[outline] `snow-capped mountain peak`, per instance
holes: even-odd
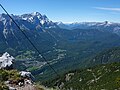
[[[20,26],[21,27],[25,26],[24,27],[25,29],[30,30],[40,30],[48,28],[53,28],[57,27],[56,23],[55,23],[48,19],[46,15],[43,15],[38,12],[35,12],[26,14],[19,15],[15,15],[11,14],[11,18],[12,16],[13,18]],[[13,22],[12,21],[8,16],[9,15],[4,14],[0,14],[0,23],[1,27],[0,25],[1,30],[10,30],[8,31],[12,30],[16,30],[17,29]]]
[[[38,15],[36,16],[40,16],[42,15],[38,12],[35,12],[31,13],[33,16]]]

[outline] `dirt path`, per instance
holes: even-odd
[[[13,86],[14,85],[8,85],[13,88],[15,88],[10,90],[12,90],[16,89],[17,90],[57,90],[59,89],[47,88],[41,85],[37,85],[29,84],[24,85],[26,86],[21,86],[21,87],[17,85]]]
[[[27,85],[20,87],[16,87],[17,90],[37,90],[34,85]]]

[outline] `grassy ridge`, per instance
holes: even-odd
[[[8,80],[16,81],[21,79],[19,72],[16,70],[6,70],[0,69],[0,90],[8,90],[8,88],[5,84],[4,82]]]
[[[81,70],[78,70],[72,71],[63,75],[60,79],[54,80],[51,82],[53,87],[54,86],[56,85],[60,87],[61,87],[62,90],[66,90],[72,88],[74,90],[99,90],[103,89],[108,90],[113,90],[117,89],[116,90],[120,89],[120,63],[113,63],[111,64],[105,64],[97,66],[94,67]],[[50,82],[49,83],[50,85]]]

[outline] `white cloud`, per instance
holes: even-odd
[[[92,7],[96,9],[102,10],[115,11],[120,11],[120,8],[115,8],[103,7]]]

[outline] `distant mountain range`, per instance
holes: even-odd
[[[115,34],[120,35],[120,23],[114,23],[106,21],[104,22],[84,22],[78,23],[80,22],[73,23],[69,23],[67,24],[60,22],[55,23],[61,28],[73,30],[74,29],[79,29],[77,28],[82,29],[97,29],[102,31],[106,30],[105,31],[113,32],[111,33],[117,33]]]

